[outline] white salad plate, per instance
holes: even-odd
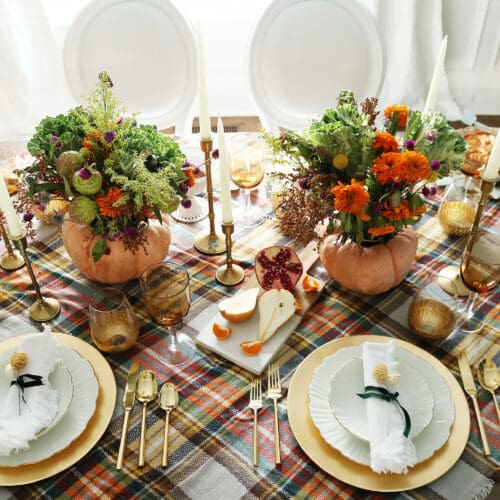
[[[358,438],[365,441],[369,441],[369,433],[366,406],[366,400],[357,395],[364,392],[363,358],[354,358],[342,365],[334,375],[331,382],[329,396],[330,405],[333,413],[341,425]],[[434,406],[434,397],[426,379],[419,371],[404,361],[399,361],[398,369],[400,376],[399,380],[387,387],[390,392],[399,394],[398,401],[407,411],[411,420],[411,428],[409,437],[413,439],[429,424],[432,418]]]
[[[21,450],[8,456],[0,456],[0,467],[15,467],[26,464],[36,463],[46,459],[70,445],[85,429],[96,408],[96,401],[100,390],[92,367],[89,362],[76,351],[68,347],[59,346],[58,350],[63,368],[59,374],[59,367],[54,372],[54,387],[61,391],[61,396],[67,399],[70,392],[72,396],[66,410],[57,423],[49,430],[40,434],[38,438],[30,442],[30,448],[26,450]],[[64,380],[64,372],[69,372],[70,378],[65,380],[72,382],[72,391],[61,387]],[[6,351],[1,357],[10,356],[12,351]]]
[[[50,386],[57,391],[58,399],[58,410],[52,422],[38,433],[37,437],[39,437],[47,432],[60,422],[69,408],[73,395],[73,384],[71,374],[61,362],[55,364],[54,370],[50,373],[48,378]],[[10,387],[10,380],[0,377],[0,401],[4,401],[7,397]],[[4,372],[9,360],[4,353],[0,359],[0,374]],[[24,406],[21,406],[20,410],[22,415]]]
[[[337,370],[348,361],[353,358],[362,356],[362,345],[345,347],[334,354],[324,359],[323,363],[315,370],[309,390],[309,407],[311,418],[325,441],[348,458],[363,465],[370,465],[370,443],[357,438],[341,425],[333,415],[330,405],[329,396],[332,379]],[[395,354],[397,360],[405,362],[424,374],[434,398],[435,403],[431,421],[413,440],[415,446],[418,463],[425,461],[447,442],[450,432],[450,428],[454,421],[455,417],[454,405],[452,401],[449,386],[428,361],[415,355],[398,345]]]

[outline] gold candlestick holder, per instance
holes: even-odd
[[[222,230],[225,235],[226,259],[226,263],[218,268],[216,272],[216,279],[221,283],[225,285],[232,286],[241,282],[245,276],[244,271],[239,265],[233,264],[232,257],[232,240],[231,236],[234,231],[234,223],[228,224],[222,223]]]
[[[468,296],[470,291],[463,282],[460,275],[460,267],[455,265],[445,266],[439,273],[437,278],[442,277],[444,278],[439,282],[441,287],[447,292],[451,294],[456,293],[461,296]],[[466,248],[470,251],[474,240],[473,236],[477,233],[482,213],[489,196],[496,182],[482,179],[480,185],[481,193],[474,219],[466,244]],[[451,287],[446,285],[451,282],[452,283]]]
[[[0,223],[0,232],[3,238],[7,252],[2,255],[0,259],[0,267],[6,270],[16,270],[25,265],[24,260],[22,256],[18,251],[13,249],[3,224]]]
[[[27,254],[27,237],[26,239],[27,232],[25,231],[19,236],[14,237],[10,235],[10,239],[15,243],[21,254],[28,270],[37,298],[36,302],[30,307],[29,312],[30,318],[36,321],[41,322],[48,321],[56,317],[60,310],[60,304],[56,299],[50,298],[44,298],[41,293],[40,287],[37,281]]]
[[[194,240],[194,246],[199,252],[210,255],[214,255],[222,253],[226,250],[224,239],[222,235],[216,234],[215,229],[213,201],[213,188],[211,170],[211,163],[212,139],[201,139],[200,144],[202,152],[204,153],[206,170],[206,184],[208,203],[209,230],[198,233]]]

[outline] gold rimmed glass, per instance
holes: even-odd
[[[194,344],[191,338],[185,334],[178,332],[175,326],[179,324],[188,313],[190,306],[189,276],[185,269],[172,263],[161,263],[149,267],[142,274],[140,278],[140,286],[149,316],[157,323],[165,328],[168,334],[165,340],[164,352],[161,353],[162,357],[161,361],[167,365],[174,366],[182,365],[192,359],[196,351]]]

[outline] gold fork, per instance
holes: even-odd
[[[261,380],[258,378],[254,378],[252,381],[250,391],[250,399],[249,406],[253,411],[254,416],[253,417],[253,465],[258,466],[259,457],[258,450],[258,411],[262,406],[262,391]]]
[[[279,365],[273,363],[268,366],[268,397],[273,400],[274,410],[274,436],[275,458],[275,464],[281,464],[280,439],[279,432],[278,411],[277,402],[282,396],[281,382],[280,381]]]

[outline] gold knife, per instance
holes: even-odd
[[[134,405],[136,388],[139,372],[139,365],[138,361],[134,361],[131,366],[128,373],[125,391],[123,399],[123,403],[125,411],[120,444],[117,462],[116,469],[121,469],[123,461],[128,429],[130,412]]]
[[[479,407],[477,397],[477,390],[472,373],[465,351],[461,351],[458,357],[458,362],[463,385],[466,393],[471,397],[478,422],[481,437],[485,456],[489,456],[491,454]]]

